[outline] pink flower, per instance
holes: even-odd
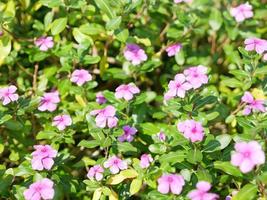
[[[54,118],[52,124],[52,126],[56,126],[59,130],[64,130],[66,127],[71,125],[72,124],[72,120],[70,116],[68,115],[59,115],[55,117]]]
[[[204,130],[200,122],[197,122],[193,120],[185,120],[187,121],[179,122],[177,125],[178,130],[183,133],[184,137],[188,139],[192,142],[202,141],[204,136]]]
[[[32,184],[31,184],[29,188],[25,190],[23,194],[24,194],[24,198],[27,200],[42,200],[40,199],[48,200],[52,200],[54,196],[54,190],[53,188],[54,182],[47,178],[45,178],[43,179]]]
[[[256,38],[248,38],[250,39],[246,39],[244,43],[246,44],[245,48],[247,51],[251,51],[255,50],[258,54],[262,54],[263,52],[267,50],[267,40]]]
[[[253,16],[252,6],[247,2],[244,4],[242,4],[236,7],[231,8],[230,10],[230,14],[234,17],[237,22],[242,22],[246,19],[248,18],[252,18]]]
[[[79,86],[81,86],[85,83],[92,80],[92,76],[91,75],[87,70],[81,69],[79,70],[73,70],[75,71],[71,74],[71,78],[70,81],[75,83]]]
[[[57,106],[57,103],[61,102],[60,101],[59,95],[58,91],[54,91],[54,92],[45,93],[41,99],[40,104],[38,108],[38,110],[42,111],[46,111],[47,110],[51,112],[55,110],[56,110]]]
[[[129,141],[127,142],[132,142],[134,138],[133,136],[136,134],[137,130],[135,127],[131,127],[127,125],[123,127],[123,131],[124,131],[123,135],[119,136],[118,139],[120,142]]]
[[[250,92],[245,92],[245,93],[242,98],[241,101],[247,103],[247,106],[246,104],[244,111],[243,109],[243,114],[245,115],[249,115],[252,111],[256,111],[265,112],[266,110],[266,108],[264,106],[264,100],[255,100]]]
[[[112,106],[109,105],[103,109],[95,110],[91,111],[90,114],[94,116],[97,115],[95,121],[97,126],[101,128],[107,127],[106,126],[106,125],[110,128],[112,128],[116,126],[119,118],[115,117],[116,109]]]
[[[129,83],[128,85],[124,84],[123,84],[116,88],[115,93],[115,97],[118,99],[123,98],[127,101],[131,100],[133,98],[134,94],[136,94],[140,93],[140,91],[138,87],[133,83]]]
[[[120,170],[128,169],[126,168],[128,167],[126,161],[124,161],[119,158],[115,156],[113,156],[108,159],[108,160],[104,162],[104,166],[105,168],[109,168],[111,173],[113,174],[117,174]]]
[[[17,87],[13,85],[9,85],[11,86],[5,87],[0,89],[0,100],[1,100],[3,105],[6,105],[10,103],[11,102],[17,101],[19,97],[18,94],[15,93],[17,89]]]
[[[96,95],[96,102],[101,105],[102,104],[106,103],[107,100],[102,93],[103,92],[98,92]]]
[[[211,187],[211,184],[205,181],[199,181],[196,186],[196,189],[191,191],[190,193],[186,196],[192,200],[214,200],[219,199],[219,196],[216,194],[212,193],[208,193]]]
[[[251,142],[240,142],[235,144],[235,150],[232,155],[231,158],[231,164],[240,168],[241,172],[246,173],[251,171],[256,165],[260,165],[265,163],[265,156],[264,151],[263,151],[261,146],[258,142],[254,141],[249,141]]]
[[[176,96],[183,98],[185,97],[185,95],[186,91],[191,89],[191,85],[187,82],[186,81],[186,77],[182,74],[177,74],[175,77],[175,79],[169,82],[168,86],[168,90],[166,94],[167,99],[172,98]]]
[[[176,4],[184,2],[186,3],[190,3],[194,0],[174,0],[174,3],[178,3]]]
[[[177,43],[173,44],[166,48],[166,51],[169,57],[173,56],[179,52],[181,50],[182,46],[180,43]]]
[[[144,50],[139,47],[138,45],[134,44],[127,44],[125,49],[124,52],[124,57],[134,65],[138,65],[142,62],[147,60],[147,55],[146,55]]]
[[[143,154],[141,157],[141,159],[140,164],[141,168],[145,169],[143,168],[148,168],[149,167],[151,162],[153,162],[153,159],[151,155],[149,154]]]
[[[187,68],[189,69],[184,70],[184,75],[186,76],[186,80],[191,84],[194,89],[196,89],[202,86],[202,84],[207,84],[208,82],[208,78],[206,74],[207,74],[207,67],[205,67],[201,65],[194,67]]]
[[[164,132],[160,131],[157,135],[158,139],[162,142],[164,142],[166,140],[166,136]]]
[[[91,167],[88,172],[87,177],[90,179],[94,179],[94,178],[98,181],[102,180],[103,178],[103,174],[104,170],[100,165],[96,165],[92,167]]]
[[[185,182],[182,176],[181,175],[173,174],[164,174],[157,180],[158,184],[158,191],[163,194],[166,194],[170,192],[177,195],[181,193],[182,191],[182,189],[185,184]]]
[[[51,37],[41,37],[39,38],[34,42],[37,47],[40,47],[38,48],[42,51],[46,51],[54,46],[53,38]]]
[[[34,147],[35,151],[31,154],[32,156],[31,164],[33,169],[35,170],[39,170],[40,171],[44,169],[50,170],[52,167],[54,163],[53,157],[54,159],[57,155],[57,151],[54,149],[49,145],[34,145]]]

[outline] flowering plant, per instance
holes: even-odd
[[[0,4],[0,191],[0,199],[51,200],[71,199],[114,200],[129,199],[174,200],[262,200],[267,198],[267,166],[266,162],[267,142],[267,106],[266,102],[267,88],[267,0],[236,1],[216,0],[34,0],[2,0]]]

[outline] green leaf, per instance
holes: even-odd
[[[65,28],[67,24],[67,18],[61,18],[54,20],[51,25],[51,31],[52,35],[56,35],[62,32]]]
[[[256,75],[266,75],[267,73],[267,66],[262,66],[264,67],[257,68],[254,73]]]
[[[141,188],[142,184],[142,180],[138,179],[135,179],[131,182],[130,187],[130,194],[133,195],[137,193],[138,193]]]
[[[195,163],[202,161],[203,156],[200,150],[199,150],[195,148],[194,150],[189,150],[187,156],[188,163],[189,162],[193,164],[197,164]]]
[[[117,143],[117,147],[119,151],[124,152],[137,152],[137,148],[135,147],[131,144],[127,142],[122,142],[124,143]]]
[[[167,148],[165,145],[161,144],[151,144],[149,147],[150,152],[158,154],[162,154],[166,152]]]
[[[109,30],[114,30],[119,28],[121,23],[121,16],[114,18],[107,22],[106,25],[106,29]]]
[[[215,162],[214,163],[214,167],[215,169],[219,169],[230,175],[238,177],[242,177],[242,173],[239,170],[239,169],[232,165],[230,164],[232,163],[228,162],[217,161]]]
[[[111,19],[115,18],[116,16],[111,8],[110,4],[109,6],[109,1],[107,0],[94,0],[99,9],[106,14],[107,14],[107,16]]]
[[[241,188],[241,190],[231,199],[234,200],[254,200],[256,196],[258,188],[258,186],[256,185],[250,184],[246,184],[245,186]]]
[[[215,31],[219,30],[223,22],[222,15],[221,16],[221,11],[220,11],[217,9],[213,8],[210,13],[211,13],[209,19],[209,24],[214,31]]]
[[[159,162],[162,163],[166,163],[164,162],[168,163],[173,164],[184,161],[185,158],[187,157],[185,152],[183,151],[174,151],[176,152],[171,152],[167,154],[165,154],[159,157]]]
[[[96,147],[100,145],[99,141],[95,140],[87,141],[88,140],[83,140],[77,145],[80,146],[88,148],[92,148]]]
[[[95,56],[87,55],[83,57],[83,60],[84,64],[94,64],[98,63],[101,59],[99,56]]]
[[[121,42],[125,43],[127,40],[129,36],[129,32],[128,29],[124,29],[122,30],[117,30],[115,33],[116,39],[120,41]]]
[[[40,3],[50,8],[52,8],[64,5],[62,0],[40,0]]]

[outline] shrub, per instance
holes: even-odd
[[[57,0],[1,0],[0,5],[0,85],[0,171],[0,198],[33,200],[46,199],[108,199],[112,200],[121,199],[170,199],[213,200],[218,199],[239,200],[267,199],[267,166],[265,161],[267,140],[267,117],[266,113],[267,73],[267,7],[266,0],[236,1],[216,0]]]

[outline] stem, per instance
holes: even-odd
[[[38,71],[39,65],[37,63],[34,65],[34,69],[33,82],[33,93],[36,94],[37,88],[37,81]]]

